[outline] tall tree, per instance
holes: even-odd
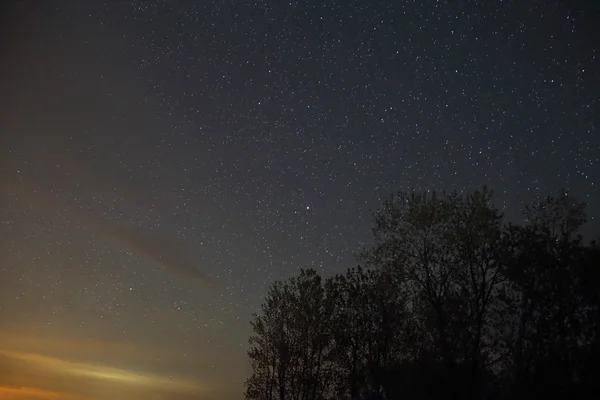
[[[365,369],[365,361],[367,350],[366,344],[369,334],[368,326],[370,317],[366,312],[367,293],[365,289],[369,283],[369,278],[365,271],[359,268],[350,270],[344,275],[338,275],[328,280],[326,284],[327,289],[331,296],[334,305],[332,319],[332,334],[333,346],[330,358],[334,366],[335,392],[339,398],[354,400],[358,399],[366,382]]]
[[[503,279],[497,246],[501,237],[502,214],[491,204],[491,191],[485,189],[464,195],[456,193],[399,193],[386,200],[381,208],[374,213],[374,229],[375,245],[363,253],[362,257],[369,266],[390,271],[401,278],[399,287],[409,293],[409,303],[422,338],[418,348],[433,362],[442,362],[445,377],[461,369],[466,369],[462,378],[466,380],[464,385],[474,389],[470,395],[475,396],[486,365],[494,355],[491,349],[492,341],[490,337],[494,332],[490,325],[493,320],[490,315],[496,308],[494,301]]]
[[[337,375],[337,392],[338,398],[358,399],[367,396],[378,399],[390,399],[397,390],[396,372],[402,361],[411,357],[410,348],[407,344],[410,337],[411,324],[406,306],[406,299],[403,292],[399,290],[395,276],[384,271],[371,271],[358,267],[328,280],[327,287],[334,302],[334,308],[332,336],[334,346],[331,354]]]
[[[254,333],[249,340],[250,348],[248,352],[253,372],[246,382],[246,391],[245,395],[246,399],[269,400],[278,399],[283,400],[286,395],[288,371],[291,367],[289,328],[289,315],[291,311],[291,294],[288,286],[280,282],[276,282],[271,287],[261,308],[261,313],[256,315],[251,323]]]
[[[591,343],[585,332],[591,333],[589,328],[597,325],[586,316],[598,309],[598,299],[586,296],[586,288],[589,284],[588,280],[594,277],[589,260],[595,252],[584,245],[579,230],[585,220],[584,205],[563,190],[555,196],[551,196],[526,208],[525,213],[526,223],[522,226],[509,226],[505,232],[508,252],[507,271],[510,282],[511,295],[505,298],[506,308],[514,313],[512,329],[508,337],[511,354],[509,365],[513,382],[513,397],[527,397],[532,393],[572,393],[573,387],[577,382],[579,373],[578,356],[579,350]]]
[[[255,315],[252,324],[254,335],[249,339],[250,347],[248,354],[251,361],[253,373],[246,383],[246,398],[263,400],[280,399],[309,400],[320,399],[327,388],[326,378],[327,370],[323,365],[329,345],[330,335],[327,330],[330,325],[329,320],[331,314],[320,277],[314,270],[302,270],[299,276],[293,278],[286,282],[277,282],[271,287],[261,308],[261,312]]]

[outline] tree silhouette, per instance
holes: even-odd
[[[299,277],[294,277],[288,282],[277,282],[270,289],[265,302],[262,306],[260,315],[256,315],[252,325],[254,333],[249,342],[251,347],[248,353],[252,364],[253,374],[246,382],[246,399],[300,399],[305,400],[322,398],[324,391],[329,389],[324,382],[328,372],[324,364],[330,342],[329,328],[331,312],[320,277],[314,270],[302,270]]]
[[[348,271],[345,275],[339,275],[329,280],[326,286],[334,302],[332,328],[333,349],[331,357],[336,373],[336,397],[355,399],[366,397],[379,398],[390,398],[395,391],[395,377],[391,373],[403,360],[410,358],[409,349],[406,342],[410,336],[410,320],[406,305],[406,299],[398,289],[393,275],[380,271],[369,271],[359,267]]]
[[[456,370],[462,370],[464,375],[458,378],[464,383],[458,386],[457,396],[475,396],[478,391],[485,367],[498,356],[492,352],[493,332],[491,313],[496,309],[497,292],[504,279],[498,247],[501,237],[501,213],[490,204],[492,193],[485,188],[466,195],[451,193],[398,194],[385,201],[383,207],[374,214],[376,245],[363,253],[362,257],[372,267],[391,271],[400,276],[400,286],[406,290],[422,343],[417,344],[431,361],[438,363],[442,376],[452,377],[452,383],[457,384]],[[470,394],[461,392],[466,386],[471,390]],[[450,381],[444,385],[450,390]]]
[[[559,394],[579,399],[599,387],[597,361],[600,354],[600,247],[594,242],[586,244],[578,232],[585,220],[584,205],[563,191],[525,209],[525,223],[503,225],[501,212],[492,205],[492,193],[485,188],[470,193],[400,193],[389,197],[373,215],[374,244],[360,253],[359,262],[363,265],[323,281],[314,270],[302,270],[298,277],[272,284],[259,314],[255,315],[249,353],[253,373],[246,382],[246,398],[266,400],[369,399],[500,399],[529,398]]]
[[[585,247],[578,231],[585,220],[584,205],[569,197],[566,192],[562,191],[555,197],[550,197],[527,208],[525,214],[527,222],[524,226],[508,226],[506,234],[506,239],[509,256],[507,273],[510,278],[512,294],[505,298],[506,308],[514,313],[513,324],[509,347],[512,355],[509,366],[513,381],[513,397],[527,397],[533,394],[572,393],[575,385],[581,384],[579,375],[584,372],[579,364],[581,350],[590,346],[593,341],[597,341],[598,323],[589,318],[589,313],[598,311],[598,300],[585,295],[589,277],[597,284],[599,279],[590,275],[600,264],[596,264],[595,269],[589,262],[594,250]]]

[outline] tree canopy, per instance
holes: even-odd
[[[585,243],[578,231],[585,221],[585,205],[562,191],[526,208],[522,225],[504,223],[502,214],[492,203],[492,192],[484,188],[470,193],[398,193],[385,200],[380,209],[373,213],[373,245],[363,250],[358,257],[359,266],[339,275],[324,279],[314,270],[302,270],[298,276],[272,285],[259,312],[253,319],[249,354],[252,372],[246,383],[246,398],[250,400],[407,399],[467,398],[472,399],[512,399],[557,395],[583,397],[597,388],[598,360],[600,348],[600,249],[596,243]]]

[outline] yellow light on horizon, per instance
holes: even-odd
[[[43,355],[32,353],[20,352],[0,349],[0,355],[9,358],[26,362],[30,364],[44,369],[50,372],[70,376],[76,376],[113,382],[140,387],[144,387],[175,391],[192,392],[199,392],[201,388],[196,384],[180,379],[170,379],[157,375],[115,368],[114,367],[69,361]]]
[[[0,398],[4,400],[38,399],[45,400],[93,400],[90,398],[68,393],[46,390],[33,387],[22,387],[0,386]]]

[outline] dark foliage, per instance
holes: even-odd
[[[246,398],[263,400],[372,399],[527,399],[558,395],[570,398],[587,398],[598,388],[600,345],[600,248],[596,243],[586,244],[578,232],[585,220],[584,207],[564,191],[526,208],[524,225],[503,224],[501,213],[491,203],[492,193],[485,188],[468,194],[448,193],[398,194],[390,197],[374,215],[374,244],[358,257],[362,266],[323,281],[314,270],[303,270],[299,276],[272,286],[259,314],[255,316],[249,354],[253,372],[246,385]]]

